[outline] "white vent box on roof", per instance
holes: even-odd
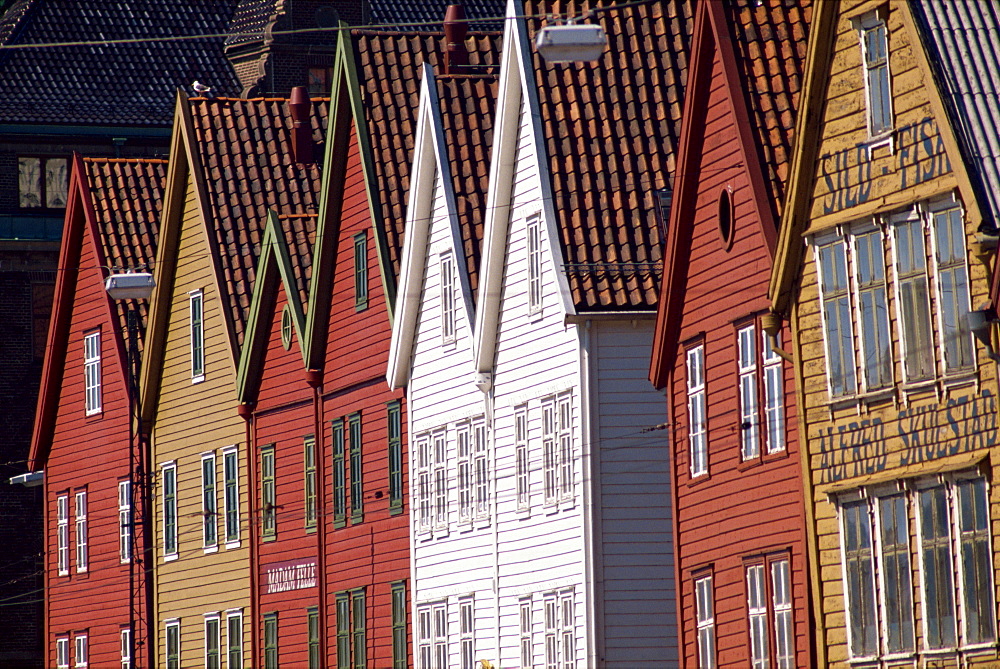
[[[125,299],[146,299],[150,297],[155,284],[152,274],[148,273],[133,272],[121,274],[113,274],[106,279],[106,290],[112,299],[118,300]]]
[[[590,62],[598,60],[607,45],[607,39],[602,26],[593,24],[549,25],[536,34],[535,46],[544,59],[551,63]]]

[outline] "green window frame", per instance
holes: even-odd
[[[262,516],[262,537],[266,540],[274,539],[276,535],[276,522],[277,518],[276,503],[275,464],[275,446],[273,444],[261,447],[261,494]]]
[[[337,633],[336,652],[336,669],[351,669],[351,648],[350,601],[348,592],[337,592],[336,597],[336,629]]]
[[[308,663],[309,669],[319,669],[320,663],[320,635],[319,614],[318,609],[314,607],[307,608],[307,633],[308,655]]]
[[[162,466],[163,504],[163,526],[164,542],[163,551],[165,557],[175,558],[177,554],[177,498],[176,463],[172,463]]]
[[[234,448],[223,451],[224,467],[224,487],[225,521],[226,542],[232,544],[240,541],[239,495],[238,480],[238,451]]]
[[[350,460],[350,489],[351,523],[355,524],[363,522],[364,516],[363,485],[362,436],[361,413],[355,413],[348,417]]]
[[[332,462],[333,470],[332,474],[333,488],[333,520],[335,528],[345,527],[346,523],[346,482],[345,459],[344,428],[342,419],[338,419],[331,422],[332,434]]]
[[[403,476],[402,467],[401,408],[399,400],[387,403],[387,429],[389,472],[389,507],[391,516],[401,513],[403,509]]]
[[[407,649],[407,627],[406,588],[405,581],[391,583],[392,620],[392,637],[393,669],[407,669],[408,664]]]
[[[317,521],[316,463],[315,440],[314,435],[306,435],[304,439],[304,490],[305,524],[306,529],[315,529]]]
[[[366,669],[366,603],[364,587],[351,591],[352,621],[352,646],[353,664],[352,669]]]
[[[368,266],[367,243],[367,232],[360,232],[354,236],[354,277],[355,303],[356,311],[362,311],[368,308]]]
[[[173,620],[165,622],[165,645],[166,669],[180,669],[180,624],[178,620]]]
[[[208,549],[215,548],[218,542],[217,531],[216,467],[214,452],[202,456],[201,462],[202,476],[202,504],[203,526],[203,548]]]
[[[196,382],[204,379],[205,375],[204,321],[204,296],[200,289],[189,294],[190,329],[190,355],[192,380]]]
[[[264,626],[264,669],[279,669],[278,656],[278,616],[277,612],[265,613],[263,618]]]

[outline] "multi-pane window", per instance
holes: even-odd
[[[963,599],[963,638],[966,644],[992,643],[996,640],[993,599],[991,595],[993,566],[989,527],[990,521],[986,481],[982,479],[958,480],[953,488],[958,510],[958,550],[956,557],[960,568]]]
[[[163,550],[165,558],[173,558],[177,556],[177,489],[176,466],[173,462],[162,466],[161,470],[163,506]]]
[[[418,533],[426,533],[433,529],[446,530],[448,526],[448,497],[446,429],[442,428],[431,433],[418,436],[416,441],[417,469],[414,481],[414,495],[416,512],[416,528]]]
[[[170,620],[165,622],[165,638],[164,636],[165,649],[166,669],[180,669],[180,622],[177,620]]]
[[[530,483],[529,460],[528,425],[528,413],[526,404],[515,408],[514,422],[515,436],[515,468],[516,490],[516,503],[518,511],[525,511],[530,509]]]
[[[264,669],[279,669],[278,650],[278,617],[276,612],[264,613]]]
[[[225,528],[225,539],[228,544],[233,544],[240,541],[239,487],[238,482],[238,452],[234,446],[223,450],[224,498]]]
[[[242,669],[243,665],[243,621],[241,612],[227,612],[227,653],[228,669]]]
[[[119,481],[118,486],[119,543],[120,555],[120,562],[124,564],[130,562],[132,557],[132,547],[133,527],[131,493],[131,481]]]
[[[475,625],[474,600],[470,597],[459,600],[459,616],[460,638],[459,636],[461,665],[463,667],[472,667],[475,662],[475,636],[474,631]]]
[[[764,669],[769,666],[767,608],[764,564],[756,564],[748,567],[746,571],[747,591],[747,605],[749,620],[750,642],[750,664],[753,669]]]
[[[364,669],[366,665],[366,615],[365,592],[362,587],[348,592],[341,592],[336,594],[336,663],[337,669]]]
[[[539,313],[542,308],[542,260],[541,221],[540,216],[536,214],[528,218],[526,226],[527,238],[528,284],[528,310],[531,315]]]
[[[519,656],[521,669],[531,669],[534,665],[533,651],[534,643],[532,621],[532,598],[528,596],[519,599]]]
[[[190,330],[189,335],[191,370],[192,381],[200,381],[205,377],[204,358],[205,353],[204,346],[203,294],[200,290],[189,293],[189,302]]]
[[[846,597],[848,606],[848,628],[851,656],[857,658],[877,655],[877,620],[875,596],[874,557],[869,510],[866,502],[861,501],[843,505],[842,510],[842,534]]]
[[[77,635],[74,639],[75,652],[74,655],[74,666],[78,669],[82,669],[88,667],[88,637],[85,635]]]
[[[417,610],[417,669],[449,669],[448,656],[448,641],[447,604],[443,601],[420,606]]]
[[[319,669],[320,665],[320,656],[321,652],[320,643],[319,614],[318,609],[311,607],[307,609],[307,647],[308,665],[309,669]]]
[[[448,525],[448,496],[447,463],[446,433],[443,429],[432,434],[433,462],[434,500],[433,504],[434,526],[438,529],[446,529]]]
[[[760,435],[758,415],[758,398],[756,344],[755,329],[753,325],[737,330],[738,348],[738,360],[740,411],[740,430],[741,452],[743,460],[759,457],[760,453]]]
[[[773,627],[774,631],[776,663],[777,669],[794,669],[794,650],[790,569],[789,559],[773,560],[770,564],[771,572],[771,592]]]
[[[368,266],[367,237],[366,232],[361,232],[354,236],[354,278],[355,306],[358,311],[366,309],[368,305]]]
[[[576,644],[574,594],[572,590],[567,590],[560,593],[559,603],[560,609],[560,642],[562,658],[562,669],[576,669]]]
[[[433,523],[432,508],[432,468],[431,464],[432,458],[431,441],[428,434],[417,438],[416,443],[417,464],[414,480],[414,488],[413,497],[415,501],[416,519],[416,528],[418,532],[430,532]]]
[[[546,669],[574,669],[576,665],[576,642],[574,593],[572,588],[561,592],[546,593],[543,597],[544,639],[545,665]]]
[[[573,472],[572,411],[571,395],[566,393],[542,401],[543,488],[545,504],[551,506],[563,501],[572,501],[574,487]]]
[[[471,522],[473,515],[473,495],[471,449],[472,430],[470,422],[463,422],[456,427],[457,460],[456,465],[457,475],[458,519],[460,523]]]
[[[220,669],[221,665],[221,641],[220,618],[218,614],[206,615],[204,620],[205,650],[205,665],[206,669]]]
[[[790,573],[789,559],[785,556],[768,558],[748,565],[746,569],[748,626],[750,642],[750,665],[755,668],[767,668],[772,666],[770,655],[774,654],[774,665],[779,669],[793,669],[794,661]]]
[[[919,518],[919,539],[922,562],[923,608],[926,636],[923,644],[930,649],[947,648],[955,645],[957,634],[955,603],[955,584],[952,575],[953,571],[948,492],[944,484],[918,490]]]
[[[84,361],[85,383],[85,411],[87,415],[98,413],[102,410],[101,375],[101,341],[100,332],[94,332],[84,336]]]
[[[698,669],[716,669],[714,603],[711,575],[695,578],[695,585],[696,623],[698,658]]]
[[[543,485],[544,495],[544,501],[546,505],[551,505],[556,503],[558,499],[557,493],[558,477],[558,459],[556,425],[556,403],[550,400],[543,403],[542,408]]]
[[[202,481],[202,506],[203,546],[207,549],[214,549],[218,546],[217,527],[217,502],[216,479],[216,465],[214,453],[203,454],[201,459]]]
[[[69,638],[56,638],[56,665],[57,669],[69,669]]]
[[[784,385],[782,359],[778,354],[773,351],[766,333],[762,332],[762,356],[764,367],[764,412],[766,448],[769,454],[784,451],[785,445]],[[780,333],[778,331],[776,345],[781,346]]]
[[[399,581],[391,584],[392,619],[392,639],[393,669],[406,669],[408,665],[407,659],[407,621],[406,592],[405,581]]]
[[[390,513],[398,513],[402,511],[403,505],[403,483],[401,410],[399,401],[393,401],[387,404],[387,428],[389,472],[389,503]]]
[[[350,605],[349,592],[336,593],[336,645],[337,669],[350,669],[351,661],[351,636]]]
[[[908,576],[910,572],[909,530],[906,497],[900,493],[878,497],[875,502],[877,513],[878,534],[880,541],[880,588],[884,594],[881,611],[884,618],[883,633],[886,653],[897,653],[912,650],[914,635],[912,612],[912,599]]]
[[[66,206],[68,177],[68,162],[66,158],[48,158],[25,156],[18,156],[18,188],[20,208],[62,208]]]
[[[856,391],[854,347],[845,245],[842,239],[818,247],[823,322],[826,342],[828,375],[830,394],[835,397],[853,393]]]
[[[276,537],[277,523],[275,463],[275,448],[272,444],[261,449],[261,493],[262,515],[262,535],[265,539]]]
[[[708,474],[708,458],[706,424],[706,391],[704,357],[704,345],[698,345],[688,350],[686,354],[687,380],[688,434],[690,457],[690,472],[692,477]]]
[[[487,438],[485,420],[479,417],[472,422],[472,460],[474,479],[474,514],[479,519],[488,517],[489,507],[488,508],[489,476],[487,450]]]
[[[572,414],[571,398],[569,394],[561,394],[558,399],[558,418],[557,429],[559,456],[559,497],[562,502],[572,501],[574,489],[573,469]]]
[[[120,632],[120,659],[121,669],[132,669],[132,634],[131,629],[122,629]]]
[[[931,378],[934,373],[934,345],[932,334],[923,222],[914,211],[892,217],[896,257],[896,280],[898,300],[897,310],[902,329],[904,370],[907,381],[917,381]]]
[[[335,419],[331,424],[332,449],[333,517],[334,527],[343,527],[346,523],[346,508],[347,502],[344,424],[342,419]]]
[[[351,523],[359,523],[363,521],[364,511],[363,468],[363,461],[362,444],[363,446],[361,415],[356,413],[348,417],[350,465],[350,484]]]
[[[867,390],[881,389],[892,384],[892,363],[883,244],[881,230],[875,230],[856,232],[853,242],[855,275],[857,283],[857,305],[860,328],[862,364],[861,368],[864,385]]]
[[[737,330],[738,385],[740,402],[740,426],[741,456],[744,461],[759,457],[762,450],[760,424],[764,423],[763,438],[768,454],[784,451],[785,446],[784,421],[784,393],[782,360],[772,349],[766,333],[761,330],[761,338],[756,338],[756,325],[748,325]],[[757,349],[760,345],[760,358],[763,363],[762,368],[758,365]],[[760,392],[759,380],[763,380],[763,393]]]
[[[75,527],[76,549],[76,572],[86,572],[88,568],[88,535],[87,512],[87,495],[86,491],[80,491],[75,494]]]
[[[932,212],[932,224],[935,246],[940,327],[940,335],[943,340],[944,368],[946,373],[970,369],[974,363],[974,351],[966,314],[970,311],[969,296],[968,271],[966,266],[965,233],[962,211],[959,207],[948,204],[944,208]]]
[[[68,575],[69,571],[69,495],[59,495],[57,498],[57,551],[58,575]]]
[[[893,128],[889,75],[886,24],[873,13],[861,18],[861,41],[865,75],[865,83],[868,123],[870,135],[876,136]]]
[[[450,252],[442,254],[439,259],[440,302],[441,318],[441,335],[443,344],[454,343],[456,336],[456,281],[454,260]]]
[[[304,497],[305,525],[307,529],[316,527],[317,519],[317,488],[316,459],[315,438],[310,435],[304,438]]]
[[[543,596],[545,669],[558,669],[559,659],[559,606],[556,594],[552,593]]]

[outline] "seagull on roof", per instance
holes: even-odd
[[[207,97],[211,90],[211,87],[205,85],[196,80],[191,84],[192,88],[196,94]]]

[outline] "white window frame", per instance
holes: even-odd
[[[120,629],[120,645],[121,669],[132,669],[132,637],[131,628]]]
[[[826,377],[828,396],[833,400],[856,395],[858,387],[856,348],[854,334],[854,315],[850,265],[848,257],[849,242],[839,233],[835,236],[814,240],[813,246],[816,268],[824,346],[827,373]],[[833,249],[832,253],[836,255],[838,246],[844,265],[844,286],[828,293],[824,280],[824,265],[823,257],[825,249]],[[844,315],[837,306],[838,328],[835,334],[831,332],[832,325],[827,316],[828,301],[832,302],[847,299],[846,311],[848,332],[844,334],[839,328],[845,324],[839,322],[840,317]],[[828,371],[832,369],[833,349],[831,339],[834,334],[838,337],[837,348],[840,352],[840,361],[844,366],[842,382],[844,388],[837,390],[834,385],[834,379]],[[849,350],[841,350],[843,344],[850,344]]]
[[[559,646],[561,655],[562,669],[576,669],[576,619],[574,589],[563,589],[559,594],[560,633]]]
[[[531,595],[518,599],[519,621],[519,649],[520,665],[521,669],[533,669],[534,665],[534,634],[532,620],[533,608]]]
[[[932,257],[934,268],[934,294],[936,298],[936,319],[940,352],[939,370],[942,375],[951,376],[973,373],[977,366],[976,346],[965,315],[971,310],[970,275],[965,228],[965,212],[953,195],[930,202],[928,208]],[[948,252],[942,248],[938,216],[957,214],[961,238],[956,240],[961,257],[942,261],[942,254]],[[960,342],[964,339],[966,349],[958,352],[968,354],[968,361],[948,362],[948,340],[952,336]],[[953,305],[946,299],[945,276],[959,276],[963,285],[959,286],[953,282]],[[956,322],[949,326],[945,312],[950,310]],[[952,335],[949,331],[955,331],[958,336]]]
[[[473,419],[471,426],[471,445],[474,516],[478,520],[485,520],[489,518],[490,482],[491,473],[489,465],[490,461],[488,455],[488,433],[485,418],[481,416]]]
[[[747,606],[749,620],[750,652],[750,668],[755,669],[766,669],[770,666],[769,647],[768,612],[767,601],[765,567],[764,562],[757,562],[746,566]]]
[[[457,312],[457,296],[456,265],[451,251],[447,251],[439,255],[439,290],[441,321],[441,337],[442,345],[448,346],[454,344],[456,340]]]
[[[70,641],[69,637],[60,637],[56,639],[56,669],[69,669],[69,651]]]
[[[161,464],[162,498],[163,561],[177,560],[178,556],[178,518],[177,513],[178,509],[177,498],[177,468],[176,461]],[[172,496],[167,496],[167,483],[168,479],[172,482],[173,492]],[[173,525],[172,530],[168,525],[167,520],[168,514],[173,516]],[[172,550],[170,547],[172,542]]]
[[[715,628],[713,579],[712,574],[697,576],[694,581],[697,647],[697,663],[698,669],[716,669],[716,649]]]
[[[221,615],[217,612],[204,614],[204,665],[207,669],[211,669],[209,658],[210,641],[214,641],[216,652],[216,667],[221,668],[222,666],[223,649],[221,643]],[[215,624],[214,636],[210,628],[211,622]]]
[[[859,16],[856,23],[858,28],[865,87],[866,115],[869,137],[875,138],[882,137],[893,130],[894,122],[891,72],[889,67],[888,28],[885,21],[879,16],[877,10]],[[875,117],[874,97],[876,92],[873,88],[872,73],[881,68],[885,68],[885,101],[888,120],[883,128],[879,126]],[[883,59],[876,57],[870,61],[868,50],[867,35],[882,30],[883,42],[881,46],[885,53]]]
[[[84,335],[85,410],[85,415],[90,416],[102,412],[101,336],[100,330]]]
[[[776,669],[794,669],[795,663],[795,645],[794,618],[792,603],[790,558],[786,556],[770,561],[770,570],[772,601],[772,624],[775,643],[775,661]]]
[[[192,383],[202,382],[205,378],[204,300],[204,294],[202,290],[197,290],[189,292],[189,343]]]
[[[543,594],[544,650],[544,669],[559,669],[560,628],[559,621],[559,601],[556,593],[552,592]]]
[[[446,599],[441,601],[429,602],[417,606],[417,626],[415,630],[416,657],[414,659],[418,669],[449,669],[448,616]]]
[[[530,512],[531,504],[530,473],[530,457],[528,427],[528,406],[524,404],[514,408],[515,456],[516,506],[519,512]]]
[[[449,523],[449,493],[447,431],[442,428],[431,433],[431,445],[433,461],[433,469],[432,473],[433,489],[432,511],[434,519],[433,523],[435,531],[447,531]]]
[[[948,573],[954,575],[956,571],[955,540],[953,523],[958,519],[952,515],[955,506],[951,487],[942,482],[934,481],[934,485],[919,485],[915,492],[916,499],[915,504],[917,515],[917,537],[919,574],[919,586],[921,597],[922,648],[928,652],[956,649],[961,643],[960,636],[959,613],[958,609],[962,598],[958,585],[953,578],[945,584],[951,597],[952,629],[953,643],[936,646],[931,644],[929,624],[931,614],[928,610],[929,598],[927,583],[928,576],[926,558],[928,548],[922,529],[928,520],[924,516],[923,505],[920,501],[921,495],[940,489],[945,499],[945,515],[944,524],[947,536],[937,539],[936,543],[943,543],[947,549],[945,553],[948,561]]]
[[[415,440],[416,465],[412,483],[412,497],[414,501],[414,513],[413,524],[417,534],[431,533],[433,525],[433,486],[432,445],[430,433],[426,433],[418,436]]]
[[[783,359],[772,350],[767,333],[761,330],[761,346],[763,365],[764,404],[763,413],[765,429],[763,431],[767,454],[772,454],[785,451],[786,447],[786,432],[784,402],[785,389],[784,378]],[[776,334],[775,345],[780,348],[782,344],[780,329]]]
[[[543,283],[542,278],[543,268],[542,247],[543,239],[540,213],[536,213],[526,218],[526,239],[528,272],[527,291],[528,312],[529,316],[536,317],[541,315],[543,306]]]
[[[575,491],[574,468],[573,415],[572,393],[561,393],[557,398],[557,423],[559,468],[558,483],[558,493],[560,505],[571,505],[574,499]]]
[[[855,345],[855,355],[861,355],[855,366],[855,384],[866,392],[880,391],[893,386],[895,373],[892,346],[892,331],[889,319],[889,270],[885,262],[886,236],[881,228],[870,220],[853,225],[850,233],[845,240],[845,261],[848,266],[849,303],[852,307],[852,332],[858,330],[858,339]],[[876,256],[881,264],[882,280],[862,281],[859,245],[861,238],[874,238],[877,249]],[[884,312],[880,315],[874,314],[872,323],[875,333],[875,341],[869,341],[865,335],[864,294],[876,294],[881,290]],[[880,358],[881,352],[869,350],[882,345],[888,346],[888,378],[883,381],[874,380],[868,370],[867,359],[872,356]]]
[[[688,426],[690,473],[692,478],[708,475],[709,471],[707,436],[707,386],[705,377],[704,344],[699,344],[686,350]]]
[[[475,655],[475,604],[473,596],[459,598],[459,639],[461,667],[472,667],[476,664]]]
[[[69,565],[70,561],[69,550],[69,498],[68,494],[58,495],[56,500],[57,512],[57,567],[58,575],[63,576],[69,575]]]
[[[86,669],[88,666],[88,636],[84,634],[74,636],[74,665],[75,669]]]
[[[76,571],[79,573],[88,571],[88,534],[87,511],[87,491],[79,491],[75,493],[75,502],[74,506],[75,514],[75,537],[76,559]]]
[[[224,514],[225,548],[230,549],[239,548],[241,540],[240,493],[240,480],[239,457],[237,445],[227,447],[222,450],[223,462],[223,492]],[[234,476],[229,477],[230,465]]]
[[[118,481],[118,500],[120,564],[131,563],[132,557],[133,521],[132,514],[131,481]]]
[[[215,553],[218,549],[218,500],[216,456],[214,452],[202,453],[200,464],[201,470],[201,500],[203,547],[205,553]]]
[[[456,483],[458,514],[458,523],[467,524],[472,522],[475,508],[473,477],[473,467],[471,459],[473,433],[471,421],[462,421],[456,425]]]
[[[753,323],[737,329],[737,353],[738,379],[740,414],[740,429],[741,459],[745,461],[759,457],[761,453],[760,423],[759,419],[757,347],[756,329]]]
[[[170,664],[171,648],[171,636],[173,636],[176,642],[176,646],[174,649],[177,659],[176,669],[180,669],[181,665],[181,645],[180,620],[176,618],[170,619],[164,621],[164,647],[165,651],[164,658],[164,665],[165,669],[172,669],[174,665]]]
[[[243,640],[245,635],[243,625],[243,615],[242,610],[237,609],[226,611],[226,640],[225,655],[227,660],[226,665],[228,669],[243,669],[245,648]],[[234,622],[238,629],[238,644],[233,644],[233,630]],[[233,662],[232,652],[234,648],[239,649],[238,662]]]
[[[904,383],[909,384],[928,382],[934,379],[937,371],[935,346],[937,339],[932,332],[934,316],[931,302],[932,290],[930,268],[928,267],[927,236],[928,228],[927,221],[919,205],[906,210],[892,214],[890,218],[894,287],[896,307],[896,319],[899,329],[898,334],[903,362],[902,367]],[[905,283],[915,282],[922,279],[925,286],[925,298],[919,306],[925,310],[927,334],[926,349],[930,356],[926,373],[915,372],[908,368],[909,363],[917,361],[917,352],[910,351],[911,344],[908,340],[912,328],[917,326],[904,317],[903,291]],[[915,225],[920,234],[919,257],[923,264],[922,270],[910,271],[908,277],[902,277],[900,262],[900,232],[904,227]]]
[[[558,503],[558,454],[556,418],[557,412],[557,406],[554,396],[542,401],[542,439],[543,461],[543,481],[544,503],[546,507],[552,507]]]

